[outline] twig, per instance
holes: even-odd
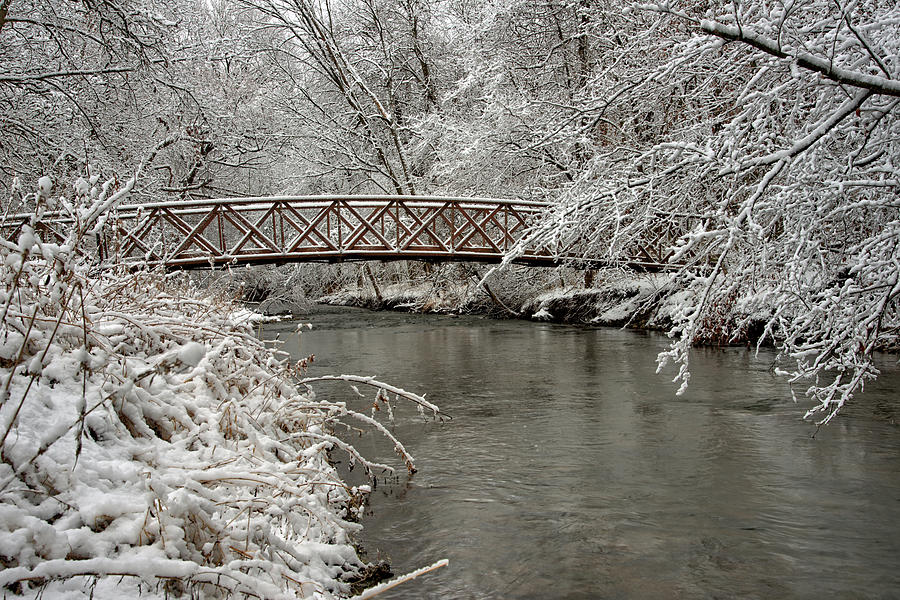
[[[341,381],[364,384],[384,390],[412,401],[427,409],[432,411],[434,415],[438,415],[453,419],[450,416],[440,410],[439,407],[429,402],[423,397],[394,386],[378,381],[372,377],[367,377],[351,375],[341,375],[339,376],[322,376],[302,379],[299,383],[305,385],[319,381]]]

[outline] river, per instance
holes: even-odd
[[[309,374],[366,374],[427,397],[454,418],[445,422],[424,422],[413,408],[396,409],[394,431],[417,460],[418,474],[378,482],[360,540],[372,558],[387,558],[398,575],[447,557],[451,565],[379,596],[384,599],[803,598],[900,598],[900,429],[895,424],[900,376],[892,360],[885,359],[887,373],[843,414],[816,434],[783,380],[770,372],[774,354],[736,348],[695,350],[692,360],[693,377],[687,394],[676,398],[671,372],[656,375],[655,356],[669,341],[656,333],[476,318],[405,314],[319,307],[301,320],[313,322],[313,330],[290,336],[297,323],[268,324],[263,335],[284,337],[286,350],[299,357],[316,354]],[[391,460],[390,447],[369,436],[352,441],[371,458]],[[342,384],[316,390],[350,401],[354,393]]]

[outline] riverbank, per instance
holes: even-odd
[[[497,318],[517,318],[571,324],[588,324],[619,327],[623,326],[668,331],[690,299],[688,293],[677,289],[672,273],[643,273],[614,269],[587,271],[568,268],[548,269],[531,268],[515,265],[491,273],[489,267],[463,263],[427,265],[402,261],[398,263],[315,265],[295,265],[223,272],[204,280],[209,284],[225,287],[268,314],[301,313],[310,303],[409,312],[452,314],[475,314]]]
[[[353,536],[362,528],[357,522],[371,487],[346,484],[333,465],[334,454],[346,453],[359,469],[373,475],[393,472],[392,465],[369,462],[333,430],[336,419],[354,419],[402,448],[383,425],[340,402],[318,399],[309,386],[335,383],[298,383],[305,366],[260,341],[255,330],[266,318],[231,298],[193,284],[186,276],[153,271],[92,274],[86,250],[44,242],[26,225],[16,241],[0,240],[0,442],[0,586],[5,598],[191,598],[241,596],[330,600],[351,595],[353,582],[366,576],[371,567],[358,555]],[[352,382],[410,399],[437,415],[437,409],[420,398],[365,377]],[[413,471],[412,458],[400,452],[405,467]]]
[[[671,284],[671,276],[664,274],[634,274],[612,273],[586,287],[575,285],[535,291],[518,298],[503,297],[491,288],[478,288],[469,283],[437,287],[426,284],[393,284],[377,288],[371,285],[346,287],[336,292],[319,297],[316,302],[327,305],[350,306],[379,310],[449,314],[481,314],[499,318],[516,318],[570,324],[586,324],[659,330],[669,330],[685,294],[669,294],[666,288]]]
[[[270,597],[328,598],[350,595],[349,582],[365,568],[352,546],[351,534],[359,529],[352,510],[366,490],[346,486],[329,463],[328,450],[333,444],[327,425],[329,406],[321,406],[291,383],[289,363],[273,355],[253,334],[260,317],[233,303],[209,296],[156,272],[125,276],[78,279],[84,295],[64,295],[58,314],[37,320],[22,302],[36,302],[47,290],[21,290],[5,321],[0,376],[9,391],[1,412],[4,429],[3,461],[0,465],[0,555],[4,567],[0,579],[6,597],[204,597],[221,593]]]

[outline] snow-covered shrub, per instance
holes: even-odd
[[[307,384],[294,383],[299,369],[267,348],[252,332],[259,317],[226,298],[213,298],[183,277],[157,272],[91,272],[90,233],[115,200],[112,184],[98,190],[96,178],[77,182],[73,198],[51,198],[52,182],[42,180],[30,199],[35,212],[24,218],[7,217],[0,226],[0,521],[0,584],[6,596],[107,595],[111,597],[140,594],[203,597],[329,597],[348,594],[350,580],[364,567],[348,536],[366,488],[345,485],[327,460],[330,449],[344,449],[370,473],[391,467],[369,463],[331,432],[330,422],[352,416],[387,434],[411,470],[412,460],[382,426],[340,403],[317,401]],[[73,219],[64,241],[49,241],[46,210],[52,205]],[[357,382],[378,387],[377,403],[389,392],[410,398],[433,411],[437,409],[414,395],[362,378]]]

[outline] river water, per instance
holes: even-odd
[[[269,324],[264,335],[285,338],[285,348],[298,358],[316,354],[309,375],[349,373],[367,375],[422,394],[453,417],[449,422],[424,422],[413,408],[397,408],[393,430],[416,459],[419,473],[378,482],[360,540],[372,558],[389,559],[395,573],[405,573],[447,557],[451,565],[383,594],[379,598],[503,599],[678,598],[900,598],[900,427],[896,426],[900,373],[886,358],[887,373],[835,421],[815,433],[784,381],[771,373],[773,353],[754,354],[739,348],[697,350],[692,358],[693,376],[688,393],[676,398],[671,373],[656,375],[655,356],[669,341],[656,333],[462,317],[377,313],[345,308],[318,308],[304,319],[315,327],[291,337],[297,323]],[[390,447],[370,436],[352,441],[371,458],[391,460]],[[355,395],[345,385],[316,389],[348,401]]]

